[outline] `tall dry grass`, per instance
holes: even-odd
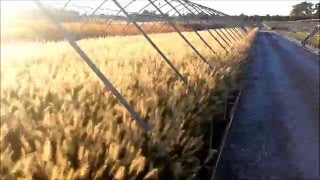
[[[209,147],[210,121],[215,124],[223,120],[223,102],[229,89],[236,87],[241,73],[241,66],[246,58],[248,49],[255,34],[253,29],[244,40],[234,42],[229,54],[225,54],[223,50],[206,31],[201,33],[218,54],[213,54],[193,33],[184,33],[200,51],[210,63],[215,63],[215,68],[212,72],[176,33],[151,35],[152,38],[187,79],[192,89],[187,88],[141,35],[133,36],[84,39],[77,42],[141,115],[152,130],[146,133],[139,129],[135,122],[112,94],[104,89],[103,85],[68,44],[67,42],[41,42],[8,44],[1,48],[1,163],[0,174],[5,179],[14,179],[18,178],[35,179],[181,179],[194,178],[205,169],[210,172],[215,155],[206,159],[211,152],[217,152]]]
[[[5,21],[1,23],[1,42],[5,43],[15,41],[56,41],[63,40],[64,38],[63,34],[51,23],[47,20],[40,19],[38,20],[28,20],[22,19],[20,20],[16,19],[14,20],[5,22]],[[83,26],[84,22],[64,22],[60,24],[78,39],[98,37],[113,36],[136,35],[141,34],[139,30],[132,24],[123,23],[117,22],[113,22],[108,26],[109,22],[88,22]],[[174,28],[167,23],[159,23],[155,24],[151,22],[149,23],[145,23],[140,27],[148,33],[161,33],[173,32]],[[190,28],[182,25],[176,24],[177,28],[181,31],[189,31]]]

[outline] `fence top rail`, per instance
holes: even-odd
[[[61,20],[67,16],[79,17],[84,16],[85,18],[80,19],[81,24],[80,31],[83,30],[91,19],[96,20],[100,18],[102,20],[111,20],[107,25],[107,29],[113,21],[120,21],[125,20],[125,23],[119,22],[123,30],[130,24],[131,24],[138,30],[160,55],[162,58],[175,73],[179,78],[186,85],[188,89],[191,88],[186,77],[183,76],[175,65],[163,52],[149,36],[143,28],[144,22],[153,21],[166,21],[173,30],[173,32],[177,32],[180,36],[199,57],[209,68],[211,71],[215,69],[215,64],[208,61],[201,53],[198,49],[186,36],[181,33],[180,27],[176,26],[181,22],[173,21],[171,19],[185,21],[204,44],[215,53],[211,46],[207,42],[197,31],[193,25],[190,25],[191,21],[188,20],[191,18],[207,18],[207,23],[213,23],[213,17],[230,17],[230,16],[215,10],[193,2],[186,0],[114,0],[86,1],[67,0],[59,2],[58,4],[52,4],[52,2],[41,0],[37,0],[37,5],[47,17],[63,35],[81,58],[103,83],[106,88],[110,91],[127,110],[140,128],[145,131],[149,131],[150,127],[143,117],[138,113],[102,72],[94,62],[82,49],[77,43],[76,39],[77,35],[70,32],[61,24]],[[241,33],[236,29],[231,28],[227,33],[238,40],[242,38]],[[224,19],[221,20],[226,22],[227,24],[231,24],[234,22]],[[195,7],[193,12],[187,7]],[[241,26],[238,22],[237,26]],[[218,40],[214,36],[214,40]],[[160,30],[163,26],[161,24]],[[126,22],[127,25],[123,26]]]
[[[304,20],[290,21],[286,21],[289,22],[320,22],[320,19],[306,19],[308,20]]]
[[[109,0],[87,1],[68,0],[54,1],[42,1],[43,5],[48,8],[55,9],[60,11],[69,12],[74,15],[77,14],[84,16],[95,15],[106,16],[108,15],[125,16],[119,9],[119,8],[114,5],[113,1]],[[195,14],[190,13],[186,8],[182,8],[179,12],[187,17],[202,16],[210,17],[208,16],[228,16],[228,15],[214,9],[206,7],[197,3],[193,1],[181,0],[182,1],[174,0],[169,1],[159,0],[153,0],[152,2],[156,3],[156,5],[160,7],[163,12],[167,12],[166,17],[177,17],[173,11],[167,11],[171,9],[168,3],[176,7],[182,4],[181,3],[190,5],[195,6],[201,10],[206,13],[199,14],[195,13]],[[141,16],[156,17],[162,17],[161,13],[157,12],[153,6],[149,5],[149,1],[145,0],[122,0],[118,2],[122,5],[129,14],[133,14]]]

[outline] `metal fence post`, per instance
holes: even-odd
[[[187,85],[188,85],[188,83],[187,81],[180,73],[167,57],[164,54],[156,45],[144,31],[137,23],[128,13],[116,0],[112,0],[116,6],[120,7],[119,8],[127,17],[136,27],[143,35],[153,47],[162,57],[166,62],[175,72],[182,81]]]
[[[178,14],[178,15],[182,17],[189,27],[191,27],[192,30],[202,41],[215,55],[216,53],[212,48],[203,38],[198,32],[198,31],[194,29],[185,16],[184,16],[172,5],[166,0],[164,0],[166,3],[170,5],[170,7],[172,7]],[[224,48],[223,45],[222,47]]]
[[[106,88],[112,92],[112,94],[116,96],[119,101],[128,111],[131,115],[136,121],[138,125],[139,126],[145,131],[146,131],[150,130],[148,126],[140,116],[134,109],[124,98],[120,93],[105,76],[86,54],[78,45],[73,38],[60,24],[53,16],[44,6],[40,1],[41,0],[36,0],[38,6],[42,11],[50,20],[56,26],[58,30],[62,32],[63,34],[67,39],[69,43],[91,69],[99,78],[104,84]]]
[[[226,47],[224,47],[221,43],[212,33],[206,26],[205,24],[204,26],[206,31],[213,37],[226,52],[227,54],[228,52],[227,50]],[[176,0],[180,3],[183,4],[186,9],[194,15],[196,16],[196,14],[189,9],[184,3],[179,0]],[[229,44],[225,41],[223,37],[222,38],[218,32],[216,32],[225,43],[229,46]],[[203,26],[203,24],[201,20],[201,16],[200,18],[200,22]]]
[[[182,38],[193,50],[202,60],[204,62],[208,65],[211,70],[215,70],[214,69],[212,66],[201,54],[187,39],[174,24],[170,19],[165,17],[170,25],[175,29],[175,30]],[[150,0],[148,0],[158,11],[159,12],[163,15],[161,16],[165,16],[163,12]],[[114,1],[116,0],[112,0]]]
[[[205,14],[208,14],[209,16],[214,15],[215,15],[215,14],[207,10],[205,10],[199,7],[198,4],[193,3],[188,1],[188,4],[192,4],[190,6],[192,7],[199,12],[200,11]],[[229,38],[222,30],[219,29],[215,30],[217,29],[213,29],[224,41],[225,42],[226,42],[226,43],[230,48],[230,44],[228,43],[224,40],[226,39],[223,39],[221,35],[219,34],[219,30],[229,42],[232,43],[232,42]],[[226,32],[230,35],[228,36],[232,37],[230,33],[227,30]],[[209,20],[205,19],[207,20],[205,21],[209,23]],[[210,18],[210,22],[214,22],[211,20]],[[192,5],[194,6],[191,6]]]

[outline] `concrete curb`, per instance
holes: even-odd
[[[224,148],[227,137],[232,123],[234,118],[234,114],[236,109],[238,105],[239,100],[242,93],[241,91],[238,91],[234,102],[227,102],[227,104],[225,116],[229,121],[225,130],[224,131],[221,143],[219,148],[219,152],[217,160],[215,164],[214,169],[212,174],[211,179],[212,180],[214,179],[217,167],[218,167],[219,161],[221,157],[222,152]],[[232,104],[232,106],[229,112],[228,111],[228,104]]]

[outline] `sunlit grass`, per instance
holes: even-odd
[[[215,70],[211,71],[176,33],[150,35],[151,37],[187,79],[191,89],[181,82],[160,56],[141,35],[132,36],[84,39],[77,42],[80,46],[140,114],[151,128],[149,133],[142,132],[128,113],[111,93],[105,89],[100,81],[75,52],[67,42],[37,42],[5,44],[1,49],[1,163],[0,174],[5,179],[27,178],[60,179],[128,179],[133,178],[158,179],[186,179],[199,172],[200,168],[211,170],[212,166],[206,167],[204,161],[210,151],[209,146],[210,122],[216,123],[223,121],[224,101],[229,90],[237,87],[241,72],[241,67],[247,57],[247,51],[257,30],[252,30],[244,40],[233,42],[228,55],[207,32],[200,32],[218,54],[213,54],[193,33],[184,33],[210,63],[215,64]]]
[[[57,28],[51,23],[44,19],[38,19],[34,20],[30,18],[25,19],[21,18],[19,19],[15,19],[8,21],[1,22],[1,42],[26,41],[56,41],[63,40],[64,38],[63,34],[57,30]],[[62,22],[61,25],[68,31],[77,39],[97,37],[115,36],[132,35],[137,35],[141,32],[132,24],[128,24],[124,22],[114,22],[110,23],[105,21],[101,21],[89,22],[84,25],[84,22]],[[151,33],[165,33],[174,31],[173,27],[166,23],[158,23],[155,25],[151,22],[145,23],[141,26],[146,32]],[[177,28],[182,31],[187,31],[190,29],[182,25],[176,24]],[[1,20],[6,20],[5,18]]]

